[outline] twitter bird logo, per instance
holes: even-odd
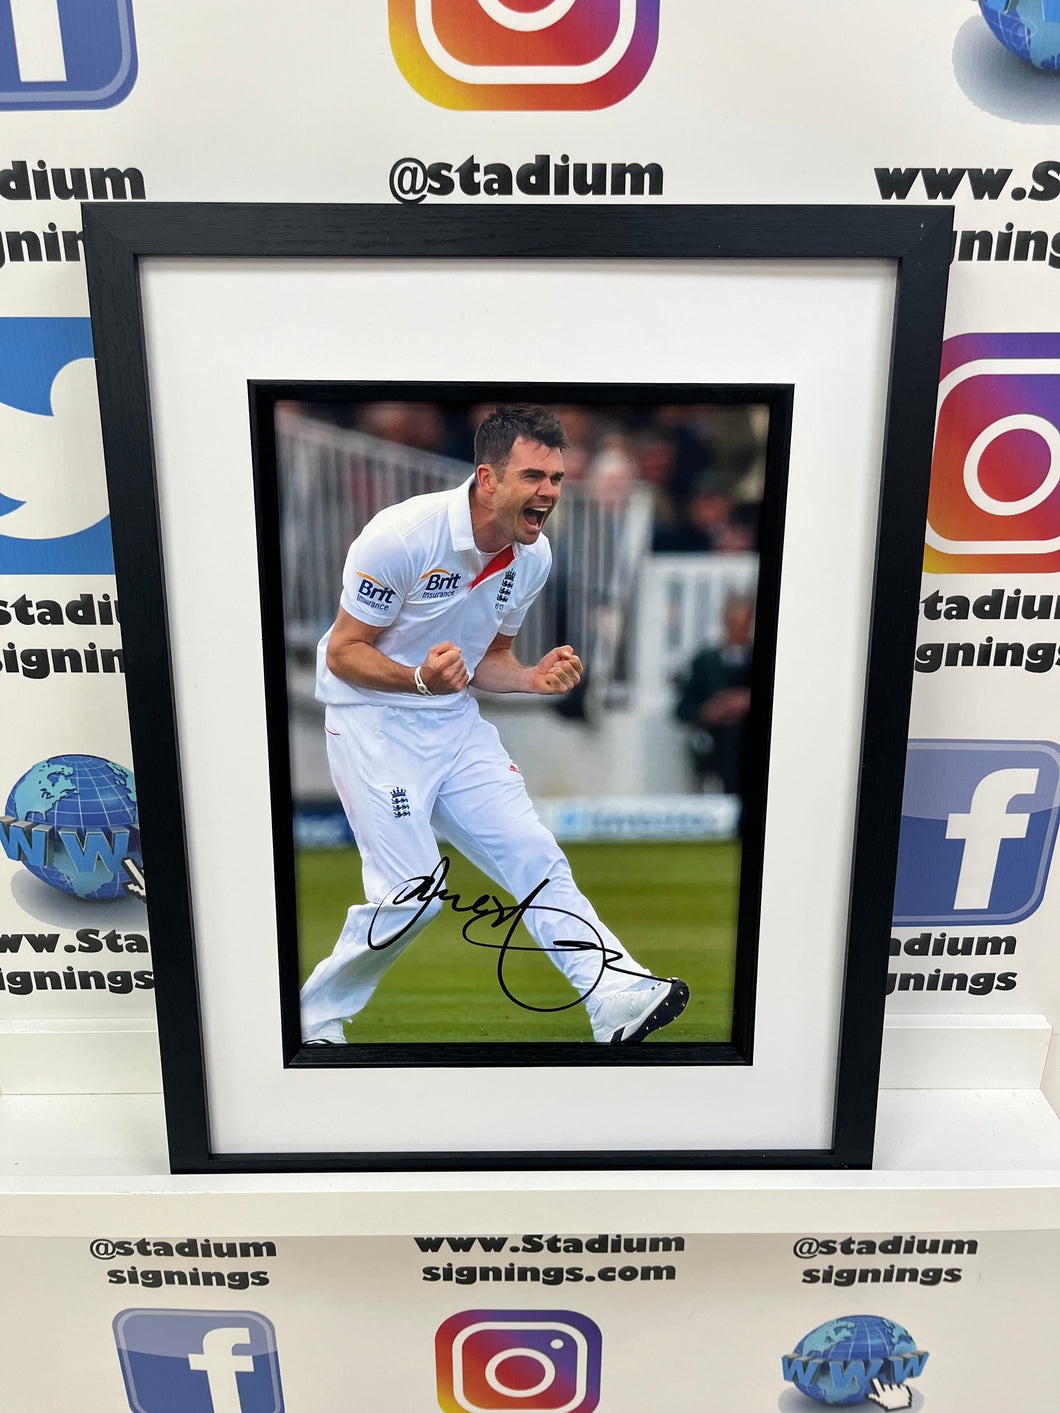
[[[89,319],[82,318],[0,318],[0,573],[114,573]]]

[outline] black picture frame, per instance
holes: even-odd
[[[950,208],[800,207],[572,207],[495,209],[142,203],[135,206],[90,205],[85,208],[86,260],[123,632],[134,761],[142,816],[170,1156],[174,1172],[302,1171],[415,1169],[572,1168],[864,1167],[871,1166],[894,869],[896,859],[921,556],[952,223]],[[181,761],[155,456],[150,365],[141,284],[144,260],[188,262],[330,260],[364,261],[698,261],[893,262],[895,299],[869,643],[867,647],[856,825],[850,848],[850,888],[831,1142],[816,1148],[699,1149],[623,1147],[540,1152],[531,1133],[524,1148],[334,1152],[225,1150],[210,1134],[210,1069],[204,1046]],[[307,1064],[286,1023],[285,1059],[293,1068]],[[283,671],[265,634],[266,681]],[[261,582],[263,612],[274,589]]]

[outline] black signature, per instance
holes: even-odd
[[[623,955],[608,947],[593,924],[564,909],[534,902],[551,880],[545,878],[519,902],[507,905],[493,895],[483,894],[470,903],[463,904],[458,893],[449,891],[445,885],[451,860],[443,855],[430,874],[411,878],[398,885],[384,901],[378,904],[369,925],[366,942],[374,950],[383,950],[400,940],[419,920],[434,900],[448,904],[453,913],[471,913],[461,929],[462,935],[470,945],[498,950],[497,979],[503,994],[516,1005],[531,1011],[552,1013],[567,1010],[585,1002],[596,989],[606,972],[611,971],[649,980],[664,979],[617,965]],[[556,1006],[538,1006],[519,999],[511,989],[505,975],[505,963],[512,952],[559,952],[579,951],[596,953],[599,958],[599,969],[593,984],[572,1001]],[[551,946],[519,944],[512,939],[526,913],[531,911],[555,913],[571,919],[592,934],[592,938],[556,939]],[[413,902],[421,904],[396,933],[381,941],[374,940],[373,933],[379,914],[384,908]],[[470,934],[477,924],[487,924],[491,932],[504,930],[500,940],[487,940]]]

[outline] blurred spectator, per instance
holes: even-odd
[[[686,515],[675,524],[668,526],[656,526],[652,547],[654,553],[689,553],[717,551],[723,548],[725,536],[730,527],[733,505],[731,497],[722,490],[722,478],[715,473],[707,473],[699,478],[687,504]]]
[[[572,481],[584,479],[587,473],[591,450],[598,435],[595,420],[588,409],[580,405],[566,404],[556,406],[555,412],[564,428],[569,444],[564,453],[564,467],[566,479]]]
[[[446,429],[441,410],[436,403],[414,402],[379,402],[364,405],[358,420],[359,429],[384,440],[426,451],[441,451],[445,445]]]
[[[701,649],[692,660],[680,685],[681,691],[675,711],[676,717],[690,727],[689,742],[694,772],[702,789],[719,783],[723,793],[743,796],[744,729],[749,709],[754,620],[754,605],[751,599],[734,597],[726,605],[724,616],[725,640],[720,647]]]
[[[696,409],[695,429],[712,449],[714,456],[714,468],[725,478],[730,489],[734,488],[751,467],[761,448],[762,438],[755,415],[758,409],[746,404],[704,406]]]
[[[633,446],[637,467],[637,479],[651,486],[653,498],[653,523],[656,532],[671,529],[679,523],[681,514],[674,487],[674,473],[676,461],[676,444],[672,437],[652,428],[638,434]]]
[[[664,431],[671,441],[674,449],[673,463],[670,475],[670,491],[675,502],[682,512],[696,482],[715,467],[716,456],[708,425],[709,408],[695,404],[683,405],[665,405],[656,409],[651,420],[655,427]]]
[[[628,501],[631,488],[636,477],[637,465],[621,437],[611,436],[605,446],[589,464],[586,477],[597,500],[604,506],[618,506]]]
[[[637,461],[639,478],[654,485],[668,487],[672,484],[673,474],[676,458],[676,447],[673,439],[654,430],[647,430],[638,436],[635,443],[635,453]]]
[[[759,503],[741,503],[734,507],[730,518],[721,535],[718,550],[723,553],[739,553],[757,550],[758,535]]]

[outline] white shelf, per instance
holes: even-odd
[[[766,1189],[846,1188],[860,1190],[1034,1186],[1060,1191],[1060,1121],[1039,1091],[1029,1090],[960,1090],[940,1091],[884,1090],[880,1097],[876,1162],[872,1172],[629,1172],[462,1174],[439,1173],[274,1175],[177,1178],[168,1175],[162,1097],[153,1094],[113,1095],[8,1096],[0,1100],[0,1194],[69,1190],[167,1192],[215,1190],[280,1191],[312,1190],[533,1191]]]
[[[875,1166],[872,1171],[562,1172],[169,1175],[162,1097],[155,1091],[157,1056],[150,1024],[116,1027],[109,1034],[51,1025],[0,1034],[9,1082],[27,1081],[0,1099],[0,1235],[80,1235],[89,1230],[182,1230],[187,1223],[221,1223],[228,1232],[267,1230],[296,1234],[406,1233],[421,1230],[502,1230],[512,1226],[546,1230],[655,1230],[661,1221],[677,1230],[707,1232],[1050,1229],[1060,1227],[1060,1121],[1038,1088],[1050,1031],[1040,1017],[1015,1017],[987,1023],[959,1018],[889,1022],[883,1067],[891,1085],[880,1093]],[[141,1092],[32,1093],[44,1071],[71,1084],[94,1075],[115,1088],[132,1080]],[[946,1088],[904,1087],[927,1074],[951,1076]]]

